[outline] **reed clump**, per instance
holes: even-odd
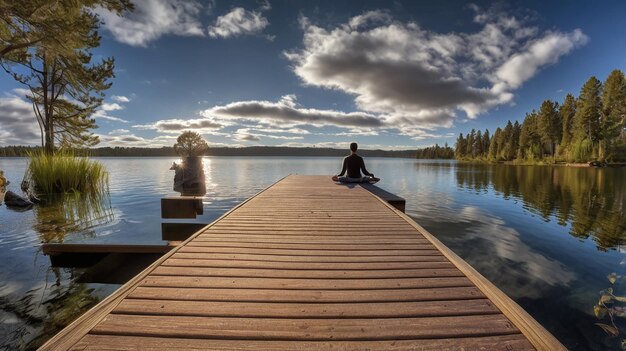
[[[98,193],[108,193],[109,181],[109,174],[103,165],[99,162],[90,159],[86,157],[80,157],[68,151],[59,151],[54,154],[47,154],[41,150],[29,153],[30,161],[25,179],[38,194],[52,194],[73,192],[97,194]]]

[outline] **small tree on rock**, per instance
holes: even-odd
[[[204,139],[197,133],[192,131],[185,131],[177,138],[177,142],[174,146],[175,152],[184,157],[188,157],[199,156],[203,155],[206,150],[208,150],[208,145]]]

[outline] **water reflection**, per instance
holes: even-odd
[[[623,172],[618,169],[604,169],[540,166],[506,166],[500,165],[490,166],[465,164],[457,166],[456,174],[457,186],[485,193],[491,188],[498,194],[506,198],[517,198],[522,200],[526,209],[540,216],[546,221],[556,220],[561,226],[569,226],[569,234],[584,240],[591,236],[599,250],[622,247],[626,238],[626,219],[625,215],[626,183],[623,178]]]
[[[0,350],[34,350],[57,332],[99,301],[102,294],[94,292],[94,288],[89,285],[76,282],[84,270],[72,268],[56,268],[44,263],[49,260],[41,255],[41,248],[34,243],[61,243],[72,237],[79,236],[87,238],[96,237],[96,228],[111,222],[114,218],[108,192],[99,192],[86,194],[76,193],[58,194],[41,197],[41,202],[28,211],[18,213],[12,210],[3,214],[14,213],[25,218],[32,218],[31,224],[32,232],[25,229],[16,235],[15,241],[9,236],[5,244],[12,243],[12,250],[16,250],[4,257],[10,261],[28,254],[24,250],[34,250],[29,261],[33,263],[12,267],[7,263],[9,271],[1,275],[3,279],[0,286]],[[40,276],[43,281],[27,290],[23,290],[24,279],[33,279],[24,273],[34,271],[35,276]]]
[[[0,310],[4,311],[0,317],[0,324],[14,324],[15,328],[5,331],[0,349],[7,350],[34,350],[87,310],[100,301],[100,297],[95,294],[93,288],[89,288],[86,284],[62,284],[58,282],[44,290],[36,289],[28,290],[21,299],[13,300],[4,297],[0,298]],[[17,325],[17,320],[24,322]]]
[[[39,234],[41,243],[60,243],[65,241],[66,236],[77,233],[84,237],[96,237],[95,228],[112,221],[114,217],[109,198],[108,193],[91,193],[83,194],[77,193],[59,194],[49,195],[42,198],[42,202],[33,209],[36,219],[33,225],[33,229]]]

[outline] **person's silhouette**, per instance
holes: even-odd
[[[375,177],[373,173],[368,172],[365,166],[363,158],[356,154],[358,147],[357,143],[354,142],[350,144],[351,154],[344,158],[341,172],[331,178],[335,181],[346,183],[376,182],[381,179]],[[362,171],[365,176],[360,175]]]

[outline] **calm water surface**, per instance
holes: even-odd
[[[442,241],[517,302],[572,350],[595,350],[620,349],[619,341],[626,336],[610,337],[596,323],[611,325],[608,315],[601,320],[594,316],[593,308],[604,290],[612,286],[615,295],[626,295],[626,284],[619,278],[611,285],[608,274],[626,275],[626,216],[626,169],[596,169],[534,166],[474,165],[406,159],[369,158],[367,162],[369,170],[382,178],[380,186],[407,199],[407,213]],[[160,197],[177,194],[172,190],[174,172],[168,170],[174,158],[100,158],[110,172],[110,199],[103,208],[78,205],[81,201],[69,199],[52,206],[39,206],[27,212],[16,212],[0,205],[0,349],[14,350],[35,348],[80,314],[116,289],[118,285],[81,283],[82,270],[71,268],[52,268],[48,258],[41,253],[40,242],[89,243],[128,243],[161,244]],[[237,204],[288,174],[334,174],[339,170],[340,158],[212,157],[204,160],[208,194],[204,198],[205,214],[196,220],[201,223],[209,223]],[[26,165],[26,159],[0,158],[0,167],[11,181],[9,190],[18,190]],[[616,326],[626,330],[621,317],[615,317]]]

